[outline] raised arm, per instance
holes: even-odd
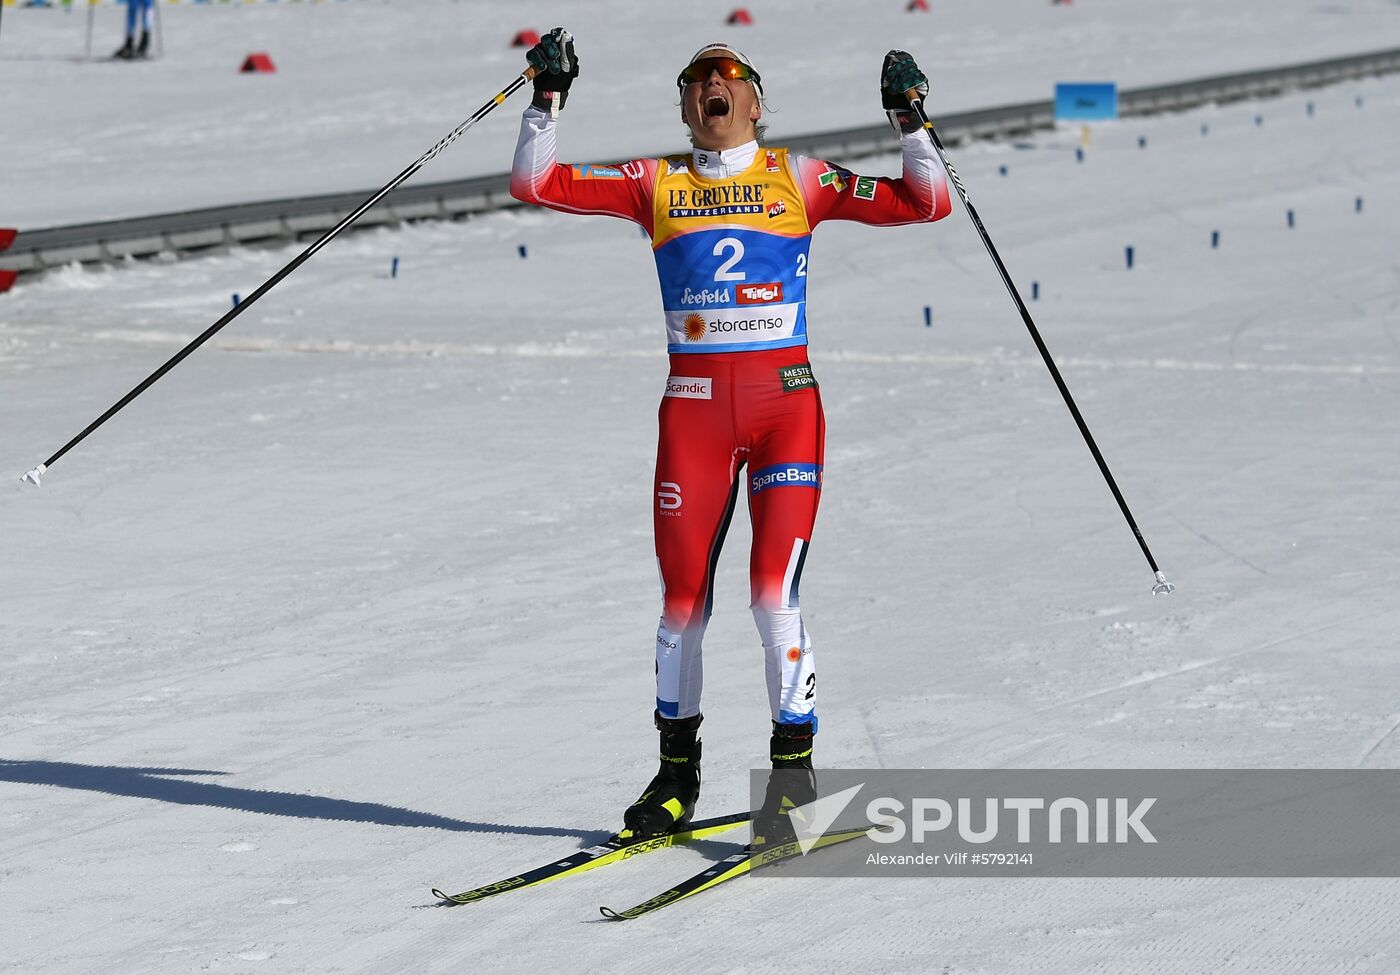
[[[621,165],[563,164],[557,162],[555,129],[557,122],[545,112],[533,106],[525,110],[512,168],[510,190],[515,199],[564,212],[609,215],[632,220],[651,233],[653,229],[652,191],[656,183],[656,160],[635,160]]]
[[[898,178],[862,176],[828,162],[806,157],[793,157],[793,164],[806,201],[809,218],[813,226],[825,219],[840,219],[885,226],[936,221],[952,212],[946,174],[933,146],[916,119],[911,118],[903,92],[915,87],[926,95],[928,81],[908,54],[893,50],[886,56],[881,80],[882,100],[892,124],[901,132],[902,176]]]
[[[571,35],[562,28],[555,28],[527,53],[528,62],[537,69],[534,99],[524,114],[512,168],[510,190],[515,199],[565,212],[610,215],[632,220],[651,232],[653,224],[651,200],[656,174],[655,160],[637,160],[620,165],[560,164],[557,160],[556,133],[557,117],[567,99],[569,87],[580,71]]]
[[[793,158],[812,227],[824,220],[851,220],[872,225],[891,226],[936,221],[952,212],[946,176],[930,141],[920,132],[901,136],[903,174],[899,178],[863,176],[821,160],[799,156]]]

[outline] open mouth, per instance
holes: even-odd
[[[717,94],[711,94],[704,99],[703,108],[704,113],[707,118],[721,117],[728,116],[730,109],[729,104],[725,98]]]

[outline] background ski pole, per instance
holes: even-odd
[[[945,151],[924,108],[922,97],[916,88],[910,88],[904,94],[936,150],[967,211],[996,267],[1007,290],[1015,303],[1028,330],[1105,480],[1155,576],[1154,594],[1170,594],[1174,589],[1158,566],[1089,429],[1012,280]]]
[[[359,218],[392,190],[410,177],[463,134],[468,129],[535,76],[537,69],[531,66],[466,120],[383,187],[366,200],[212,325],[168,360],[44,462],[22,476],[21,480],[39,487],[41,477],[54,463],[212,337],[225,326]]]

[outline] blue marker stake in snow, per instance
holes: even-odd
[[[929,306],[924,306],[923,310],[923,314],[926,327],[931,327],[932,322],[931,307]]]
[[[1130,245],[1125,248],[1125,260],[1127,269],[1132,269],[1134,265],[1134,247]]]
[[[1362,96],[1358,95],[1355,100],[1356,107],[1361,108],[1363,105],[1363,100]]]
[[[1294,228],[1295,224],[1295,212],[1291,209],[1287,211],[1287,224],[1289,228]]]
[[[399,258],[396,256],[392,258],[391,267],[391,278],[396,278],[397,276],[399,264]]]
[[[232,304],[235,309],[240,303],[240,295],[236,293],[232,293]]]
[[[1075,153],[1077,162],[1083,163],[1085,155],[1082,147],[1076,147]]]
[[[1361,213],[1363,208],[1363,198],[1358,196],[1355,200],[1355,213]]]
[[[1038,281],[1033,281],[1031,287],[1031,297],[1033,301],[1038,300],[1040,287]]]
[[[1306,108],[1307,114],[1309,117],[1313,117],[1315,112],[1315,106],[1313,102],[1308,102]]]
[[[1144,136],[1138,136],[1138,147],[1141,149],[1145,149],[1147,145],[1147,138]]]
[[[1003,177],[1008,176],[1008,167],[1005,165],[999,165],[999,175]]]
[[[527,246],[521,243],[518,247],[518,254],[521,259],[527,259]]]
[[[1263,118],[1261,114],[1256,114],[1254,121],[1257,127],[1262,126],[1263,122]]]
[[[1207,136],[1209,132],[1209,126],[1206,124],[1202,124],[1200,130],[1202,138],[1203,137]]]
[[[1211,235],[1211,245],[1212,249],[1218,249],[1220,238],[1220,231],[1214,230]]]

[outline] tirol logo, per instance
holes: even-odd
[[[765,167],[767,172],[779,172],[779,165],[774,151],[767,151],[765,155]]]
[[[801,364],[779,368],[779,374],[784,392],[791,392],[810,388],[814,390],[818,386],[809,364]]]
[[[783,300],[782,282],[769,282],[750,285],[738,285],[736,291],[736,300],[739,305],[779,302]]]
[[[676,376],[668,376],[664,397],[710,400],[712,396],[712,380],[707,377],[703,378]]]
[[[685,337],[688,342],[695,342],[703,339],[706,332],[706,320],[700,313],[691,312],[684,320]]]
[[[773,465],[750,473],[750,491],[751,495],[776,487],[800,487],[820,489],[822,474],[822,466],[808,463]]]

